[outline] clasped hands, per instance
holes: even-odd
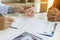
[[[60,10],[54,7],[52,7],[48,9],[47,17],[49,21],[60,21]]]

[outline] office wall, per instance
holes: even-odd
[[[2,0],[2,2],[7,2],[12,1],[14,0]]]
[[[6,2],[13,1],[21,1],[19,0],[2,0],[2,2]]]
[[[52,5],[54,1],[55,0],[49,0],[48,3],[48,7],[49,9]]]

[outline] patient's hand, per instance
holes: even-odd
[[[59,9],[53,7],[49,9],[47,15],[49,21],[60,21],[60,13]]]
[[[14,19],[7,17],[3,16],[1,17],[0,18],[0,30],[6,29],[7,28],[12,24],[13,20]]]
[[[26,15],[29,16],[34,16],[35,11],[33,6],[32,8],[31,6],[31,8],[26,9]]]

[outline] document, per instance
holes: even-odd
[[[54,24],[56,23],[54,23],[43,21],[36,19],[30,19],[25,17],[21,17],[19,18],[15,18],[15,20],[12,24],[12,25],[10,26],[15,27],[19,29],[23,29],[25,31],[30,32],[39,33],[51,35],[51,34],[54,30]]]
[[[14,40],[43,40],[43,38],[38,37],[34,35],[27,32],[24,32],[24,33],[13,39]]]

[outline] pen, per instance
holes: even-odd
[[[52,33],[51,34],[51,35],[39,33],[40,34],[46,36],[53,37],[57,24],[56,22],[54,25],[54,28],[52,29],[54,29]]]
[[[18,28],[10,26],[9,27],[14,29],[18,29]]]

